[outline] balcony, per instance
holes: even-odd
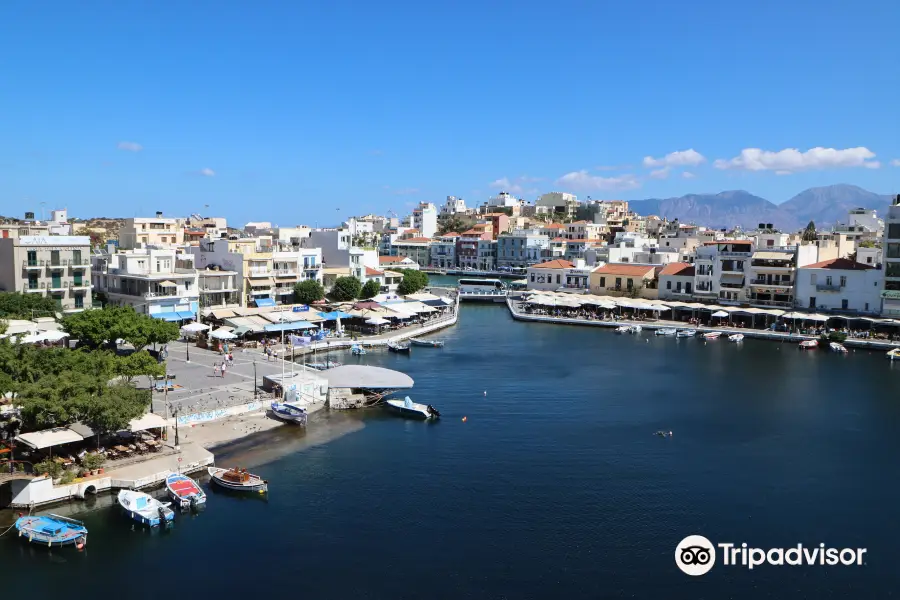
[[[816,284],[816,290],[822,292],[839,292],[844,289],[845,286],[841,285],[829,284]]]
[[[34,260],[23,260],[23,269],[38,269],[42,268],[45,261],[36,259]]]
[[[71,268],[76,269],[86,268],[91,266],[91,261],[88,259],[71,259],[73,260],[66,261]]]
[[[270,277],[274,274],[273,270],[269,269],[250,269],[248,276],[249,278],[253,278]]]
[[[74,281],[70,282],[69,287],[78,290],[82,290],[89,289],[93,287],[90,280],[82,280],[80,281]]]
[[[275,269],[274,273],[276,277],[297,277],[300,273],[295,269]]]
[[[235,292],[239,289],[235,287],[204,287],[199,290],[203,293],[226,293]]]
[[[779,280],[755,279],[750,281],[750,286],[760,286],[782,288],[793,288],[793,281],[789,280]]]
[[[755,270],[760,271],[783,272],[789,272],[794,270],[794,265],[788,261],[786,264],[760,264],[762,261],[751,261],[751,267]]]
[[[60,260],[56,261],[46,261],[46,267],[50,270],[54,271],[57,270],[61,270],[65,269],[68,265],[67,266],[68,261],[64,260]]]
[[[749,301],[751,306],[785,309],[793,309],[793,302],[787,301],[761,300],[751,297]]]
[[[69,282],[59,281],[52,281],[47,285],[48,287],[46,288],[52,292],[64,292],[69,286]]]
[[[753,253],[749,251],[743,252],[723,251],[718,252],[718,256],[723,257],[735,257],[739,258],[744,257],[750,257]]]
[[[42,293],[46,291],[46,283],[41,282],[43,283],[37,284],[32,285],[27,283],[23,288],[23,293],[32,293],[36,292],[38,293]]]

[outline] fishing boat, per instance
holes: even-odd
[[[730,342],[741,343],[744,339],[744,335],[739,333],[735,334],[733,334],[727,337]]]
[[[129,518],[139,523],[153,527],[170,522],[174,520],[174,512],[170,507],[170,502],[161,502],[155,498],[143,492],[123,489],[118,494],[118,502]]]
[[[404,343],[389,341],[387,345],[389,351],[397,353],[410,353],[410,343]]]
[[[86,545],[88,532],[83,522],[53,514],[40,516],[24,516],[17,519],[15,525],[19,536],[31,543],[48,547],[58,547],[70,545],[75,545],[80,549]]]
[[[670,328],[661,328],[656,330],[655,333],[658,336],[674,336],[678,333],[676,328]]]
[[[358,344],[354,344],[351,348],[351,351],[352,355],[360,356],[366,354],[366,350],[365,349],[362,345]]]
[[[434,347],[439,348],[444,346],[444,341],[438,340],[425,340],[414,338],[410,338],[409,342],[413,345],[420,346]]]
[[[215,483],[224,488],[235,491],[266,493],[268,488],[267,481],[257,475],[249,473],[246,469],[236,468],[228,469],[213,467],[209,467],[208,472]]]
[[[179,473],[172,473],[166,477],[166,486],[169,496],[177,506],[183,509],[195,508],[206,504],[206,495],[197,483],[191,478]]]
[[[676,338],[690,338],[696,336],[696,331],[687,329],[685,330],[679,330],[676,334]]]
[[[637,334],[641,333],[642,329],[643,328],[639,325],[632,325],[628,327],[628,332],[632,334]]]
[[[894,348],[886,353],[886,358],[887,358],[892,361],[900,359],[900,348]]]
[[[818,347],[818,340],[804,340],[799,343],[799,349],[814,349]]]
[[[306,425],[308,421],[308,414],[305,406],[294,403],[273,401],[270,406],[272,413],[277,417],[285,421],[302,425]]]
[[[403,416],[407,417],[423,419],[436,419],[440,417],[440,413],[433,406],[413,402],[409,397],[405,397],[403,400],[395,399],[386,400],[385,404],[391,409]]]
[[[707,332],[703,334],[702,335],[703,338],[707,340],[715,340],[719,338],[722,334],[722,332],[713,331],[711,332]]]
[[[829,347],[832,352],[841,353],[848,353],[847,348],[841,344],[837,342],[830,342]]]
[[[623,325],[616,328],[616,333],[620,333],[621,334],[630,332],[630,326]]]

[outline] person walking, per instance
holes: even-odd
[[[225,378],[224,377],[226,372],[226,365],[224,362],[221,367],[221,377]]]
[[[220,367],[218,362],[215,362],[213,366],[214,370],[214,376],[218,376],[217,377],[220,375]]]

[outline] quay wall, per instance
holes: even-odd
[[[176,417],[169,418],[168,422],[170,427],[174,427],[177,421],[178,427],[190,427],[191,425],[211,422],[213,421],[262,409],[264,406],[263,402],[259,400],[255,400],[250,402],[229,407],[206,411],[188,414],[180,414]]]

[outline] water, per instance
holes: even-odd
[[[34,591],[36,582],[67,582],[66,597],[94,597],[98,581],[109,594],[158,599],[172,589],[196,598],[283,593],[305,598],[675,598],[890,598],[899,581],[893,561],[898,546],[896,457],[900,454],[900,406],[894,393],[900,372],[879,354],[800,352],[793,346],[749,340],[742,344],[617,335],[607,330],[512,322],[504,306],[464,306],[459,325],[434,336],[448,341],[444,349],[414,348],[411,357],[375,351],[364,357],[338,356],[338,360],[398,368],[415,378],[414,399],[438,406],[444,417],[435,424],[407,421],[376,411],[335,416],[324,425],[344,434],[323,445],[304,444],[302,434],[282,431],[265,440],[262,451],[239,446],[232,450],[233,461],[269,461],[253,469],[271,480],[269,500],[243,499],[212,492],[206,512],[194,518],[179,518],[170,533],[136,531],[110,507],[86,514],[91,539],[87,551],[47,551],[7,539],[0,540],[0,561],[7,593]],[[689,578],[674,567],[674,547],[684,536],[697,533],[712,539],[767,547],[803,544],[869,548],[863,567],[761,567],[753,571],[717,566],[705,577]],[[673,430],[671,440],[653,436],[656,430]]]

